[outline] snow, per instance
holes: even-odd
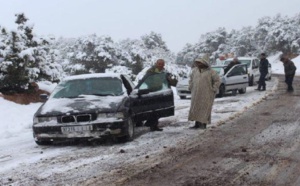
[[[134,141],[119,145],[109,146],[101,146],[94,149],[75,146],[52,147],[46,148],[35,144],[32,133],[33,116],[42,103],[32,103],[28,105],[20,105],[6,100],[0,97],[0,116],[2,119],[0,125],[0,182],[11,177],[16,173],[28,172],[40,179],[46,178],[54,174],[58,174],[66,172],[70,169],[95,162],[101,161],[103,166],[97,167],[97,171],[104,175],[112,169],[117,170],[121,163],[131,163],[135,161],[144,161],[146,155],[154,155],[161,154],[165,149],[161,146],[170,148],[175,147],[183,140],[191,137],[195,131],[186,129],[194,123],[187,121],[187,119],[190,103],[190,99],[180,99],[176,92],[176,88],[172,87],[175,97],[175,116],[160,119],[160,125],[164,127],[164,132],[145,132],[137,136]],[[262,100],[276,90],[278,82],[278,78],[272,78],[272,81],[267,81],[267,91],[263,92],[258,92],[254,90],[257,87],[247,87],[247,93],[234,96],[230,96],[222,98],[216,98],[213,108],[212,117],[212,123],[209,127],[217,126],[234,118]],[[50,164],[49,167],[43,167],[44,171],[38,172],[29,170],[46,160],[62,159],[67,156],[75,159],[66,165],[62,164]],[[278,61],[279,54],[268,57],[273,69],[273,73],[283,74],[283,67],[282,63]],[[51,92],[56,85],[45,81],[37,83],[40,88]],[[84,154],[84,152],[97,153],[97,156],[90,157],[80,157],[74,154]],[[300,56],[292,60],[298,68],[297,74],[299,74],[300,64]],[[127,152],[121,157],[119,154],[120,149],[123,149]],[[22,183],[18,182],[14,182],[17,186]],[[30,177],[19,179],[30,179]],[[146,130],[144,126],[141,130]],[[89,171],[86,172],[86,177]]]

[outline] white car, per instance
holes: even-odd
[[[191,95],[191,91],[188,89],[189,83],[189,79],[187,78],[184,79],[178,82],[176,87],[177,93],[177,94],[181,99],[185,99],[187,97]]]
[[[219,88],[219,90],[217,94],[217,97],[223,97],[226,93],[227,92],[232,91],[232,94],[235,95],[236,93],[237,92],[241,94],[242,94],[246,93],[246,89],[248,85],[249,79],[248,81],[247,65],[243,64],[233,66],[225,75],[224,72],[224,68],[225,70],[226,66],[212,66],[212,69],[216,71],[220,76],[221,80],[221,84]]]
[[[249,86],[253,86],[254,84],[254,83],[258,82],[260,76],[259,67],[259,59],[254,57],[238,57],[238,61],[242,63],[240,64],[246,64],[248,68],[247,71],[248,69],[249,85]],[[232,60],[233,62],[233,58],[229,58],[225,60],[224,65],[228,65]]]
[[[241,65],[236,65],[231,68],[225,75],[224,72],[224,68],[227,66],[221,65],[217,65],[210,67],[218,73],[221,79],[221,84],[219,88],[219,90],[217,94],[217,97],[223,97],[226,93],[230,91],[234,94],[237,92],[241,94],[244,94],[248,85],[248,82],[247,65],[239,64]],[[191,92],[188,88],[189,78],[179,81],[176,87],[178,96],[182,99],[184,99],[190,96],[191,96]]]

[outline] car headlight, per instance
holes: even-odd
[[[34,117],[33,120],[33,124],[41,123],[46,122],[56,122],[57,120],[57,118],[55,117]]]
[[[100,113],[98,114],[98,118],[124,118],[124,114],[121,112],[117,112],[115,113]]]

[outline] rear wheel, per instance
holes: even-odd
[[[249,86],[253,86],[254,84],[254,79],[253,74],[249,79]]]
[[[238,90],[239,94],[243,94],[246,93],[246,87]]]

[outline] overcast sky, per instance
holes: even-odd
[[[255,26],[259,18],[266,16],[272,17],[279,13],[290,17],[300,13],[300,0],[199,0],[0,0],[0,25],[10,29],[15,27],[15,14],[22,12],[29,18],[29,23],[34,23],[34,32],[38,35],[46,35],[51,34],[57,36],[74,37],[96,33],[98,36],[105,35],[111,36],[114,41],[127,38],[137,38],[152,31],[160,33],[170,49],[174,52],[181,50],[186,43],[196,43],[199,39],[201,34],[215,30],[219,27],[224,27],[229,31],[232,29],[239,29],[245,26]]]

